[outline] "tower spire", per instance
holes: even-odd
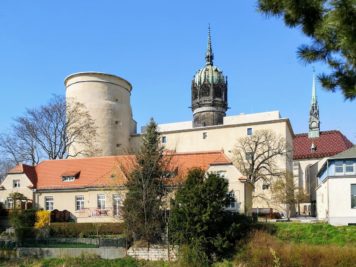
[[[320,134],[320,127],[319,110],[316,92],[316,83],[315,70],[313,67],[313,77],[312,92],[312,96],[310,109],[309,122],[309,130],[308,137],[311,138],[318,138]]]
[[[317,103],[316,88],[315,73],[315,68],[313,68],[313,78],[312,93],[312,104],[315,103]]]
[[[214,54],[213,54],[211,42],[211,30],[210,25],[209,23],[208,30],[208,42],[206,55],[205,57],[206,61],[206,65],[213,65]]]

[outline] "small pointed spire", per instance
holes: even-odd
[[[317,102],[316,89],[316,80],[315,73],[315,69],[313,66],[313,78],[312,93],[312,104],[316,103]]]
[[[211,40],[211,32],[210,25],[209,23],[208,30],[208,43],[206,55],[205,57],[206,61],[206,65],[213,65],[213,61],[214,57],[212,49]]]

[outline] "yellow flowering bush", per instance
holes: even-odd
[[[36,212],[36,217],[35,228],[38,229],[42,229],[49,226],[50,222],[50,211],[42,210],[40,210]]]

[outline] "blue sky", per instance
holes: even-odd
[[[40,0],[32,1],[0,0],[0,132],[8,130],[14,117],[22,114],[26,109],[46,103],[52,94],[64,94],[64,78],[73,72],[90,71],[106,72],[120,76],[132,82],[133,90],[131,100],[134,116],[140,128],[153,116],[158,123],[164,123],[191,120],[190,99],[191,80],[195,72],[203,66],[207,39],[207,26],[211,24],[215,63],[229,78],[229,115],[277,110],[285,117],[290,118],[295,133],[306,132],[308,128],[308,118],[312,80],[312,66],[304,64],[297,59],[296,52],[298,46],[309,41],[296,29],[287,29],[280,19],[264,17],[256,11],[257,0],[223,1],[210,0],[200,1],[110,1],[66,0],[56,1]],[[318,85],[318,94],[322,130],[340,129],[351,141],[356,142],[356,121],[355,102],[345,101],[340,92],[330,93],[323,90]],[[323,65],[315,65],[317,72],[325,70]]]

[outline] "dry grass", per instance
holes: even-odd
[[[267,233],[260,231],[253,233],[249,241],[235,259],[235,264],[246,264],[246,266],[258,267],[263,266],[289,266],[297,267],[300,266],[307,266],[314,267],[321,266],[329,267],[340,266],[344,267],[351,266],[355,266],[356,252],[356,247],[350,245],[341,247],[336,245],[322,245],[296,244],[288,243],[281,241]]]

